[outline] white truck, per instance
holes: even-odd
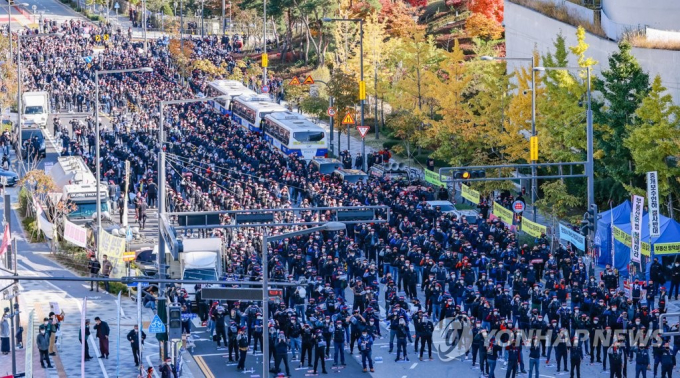
[[[96,198],[97,194],[95,177],[87,166],[82,158],[78,156],[67,156],[63,157],[59,157],[57,163],[52,167],[48,173],[61,193],[61,199],[66,201],[72,206],[67,216],[68,220],[77,224],[82,224],[96,217]],[[110,219],[108,200],[108,187],[101,183],[99,189],[101,204],[102,219]]]
[[[166,261],[168,265],[167,273],[169,278],[174,279],[197,280],[217,280],[221,277],[222,271],[221,260],[223,244],[221,238],[202,238],[198,239],[183,239],[183,251],[179,255],[179,261],[174,261],[170,252],[166,253]],[[191,302],[195,301],[195,293],[194,284],[181,285],[186,291]]]
[[[49,92],[25,92],[22,96],[22,107],[21,111],[22,117],[22,124],[28,126],[36,125],[43,128],[46,127],[50,109],[50,105]]]

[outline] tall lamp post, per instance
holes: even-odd
[[[12,55],[13,51],[11,35],[12,31],[11,26],[11,21],[12,15],[11,11],[13,6],[17,5],[21,5],[28,8],[29,4],[27,3],[20,3],[18,4],[14,3],[14,5],[10,5],[8,0],[8,34],[10,38],[9,49],[10,62],[11,60],[12,62]]]
[[[153,69],[149,67],[140,67],[142,68],[115,70],[107,70],[95,71],[95,86],[96,90],[95,97],[95,133],[96,155],[95,159],[96,171],[96,189],[97,193],[96,198],[96,208],[97,224],[96,251],[97,259],[100,259],[100,246],[101,242],[100,238],[101,228],[101,191],[100,187],[101,183],[100,164],[100,138],[99,105],[99,75],[139,72],[153,72]]]
[[[21,148],[22,140],[21,141],[22,123],[22,75],[21,70],[22,66],[21,51],[21,40],[24,39],[38,38],[42,37],[53,36],[60,37],[64,35],[63,33],[57,33],[21,34],[17,33],[17,79],[18,83],[17,90],[18,123],[19,147],[18,155],[19,167],[23,167],[23,160]],[[29,5],[24,3],[21,5]],[[27,158],[28,156],[28,149],[27,151]],[[20,176],[21,172],[19,172]]]
[[[268,265],[268,243],[288,238],[307,235],[312,233],[324,231],[342,231],[346,230],[346,224],[339,222],[328,222],[328,223],[315,227],[293,232],[275,235],[268,235],[265,229],[263,233],[262,254],[262,265],[263,283],[262,287],[263,293],[263,326],[265,330],[268,329],[269,317],[268,300],[269,302],[269,280],[268,276],[269,272]],[[263,373],[262,377],[269,377],[269,343],[267,339],[263,344]]]
[[[532,86],[531,90],[532,96],[531,102],[532,106],[531,133],[532,138],[537,136],[536,125],[536,102],[535,63],[533,57],[522,58],[502,57],[481,56],[481,60],[486,61],[529,61],[531,64],[531,80]],[[537,181],[536,177],[537,175],[536,160],[531,160],[532,172],[531,189],[530,187],[533,212],[532,218],[533,222],[537,222],[536,193],[537,195]]]
[[[364,19],[358,19],[322,18],[322,21],[327,22],[355,22],[359,23],[360,33],[360,110],[360,120],[362,127],[364,124],[364,106],[365,100],[361,94],[363,92],[361,89],[364,85],[364,74],[363,51],[363,39],[364,35],[363,31],[363,27]],[[366,139],[362,138],[362,167],[364,171],[367,171],[367,160],[365,146],[365,140]],[[348,137],[350,132],[348,127]]]
[[[544,67],[540,66],[532,68],[534,72],[555,71],[581,71],[586,70],[587,90],[587,109],[586,113],[587,119],[587,152],[585,169],[588,177],[587,181],[587,192],[588,206],[589,210],[595,203],[594,196],[594,164],[593,151],[594,147],[592,106],[591,101],[592,96],[591,81],[591,67]],[[595,221],[597,221],[597,214],[595,214]]]

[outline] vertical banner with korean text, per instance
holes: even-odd
[[[633,198],[631,220],[631,244],[630,255],[631,261],[639,263],[641,262],[642,242],[641,238],[642,222],[644,201],[644,197],[634,195]]]
[[[658,176],[656,170],[651,172],[647,172],[647,193],[648,207],[649,229],[651,238],[658,238],[660,235],[660,222],[659,199]]]

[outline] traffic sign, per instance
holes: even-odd
[[[523,201],[517,200],[513,203],[512,207],[514,212],[518,214],[522,213],[525,209],[525,205]]]
[[[128,283],[127,286],[131,288],[137,288],[138,284],[138,282],[131,282],[133,283]],[[141,282],[141,287],[144,288],[148,287],[150,285],[149,282]]]
[[[360,125],[358,127],[357,125],[357,130],[358,130],[363,140],[365,137],[367,133],[370,128],[370,126]]]
[[[114,6],[115,9],[119,9],[120,7],[119,3],[117,1]]]
[[[333,117],[335,116],[336,112],[334,108],[333,107],[329,107],[327,111],[328,116]]]
[[[351,114],[349,113],[347,113],[344,119],[343,118],[342,124],[354,124],[355,122]]]
[[[107,41],[109,38],[109,34],[104,34],[103,39],[104,37],[104,41]]]
[[[301,84],[298,78],[296,77],[294,77],[289,83],[289,85],[294,86],[296,86],[301,85]]]
[[[131,241],[133,238],[133,234],[132,230],[128,225],[126,232],[126,239],[127,241]],[[164,147],[165,149],[165,146]]]
[[[165,333],[166,331],[166,327],[158,315],[155,315],[150,324],[147,332],[150,333]]]
[[[310,76],[307,77],[303,83],[303,84],[308,85],[314,84],[314,80],[313,79],[310,74]]]
[[[269,91],[269,86],[265,85],[263,85],[261,89],[262,93],[268,93]]]
[[[100,35],[96,35],[95,38],[96,42],[100,42],[101,41],[101,37]]]
[[[538,136],[531,136],[530,139],[530,160],[533,161],[537,161],[538,159]]]

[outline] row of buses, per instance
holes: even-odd
[[[244,86],[241,82],[233,80],[216,80],[208,84],[205,95],[218,98],[209,102],[214,109],[222,114],[230,116],[235,123],[250,131],[263,134],[265,139],[282,153],[288,155],[296,154],[307,160],[326,156],[328,152],[328,143],[325,130],[301,114],[289,111],[284,107],[276,103],[266,94],[258,94]]]

